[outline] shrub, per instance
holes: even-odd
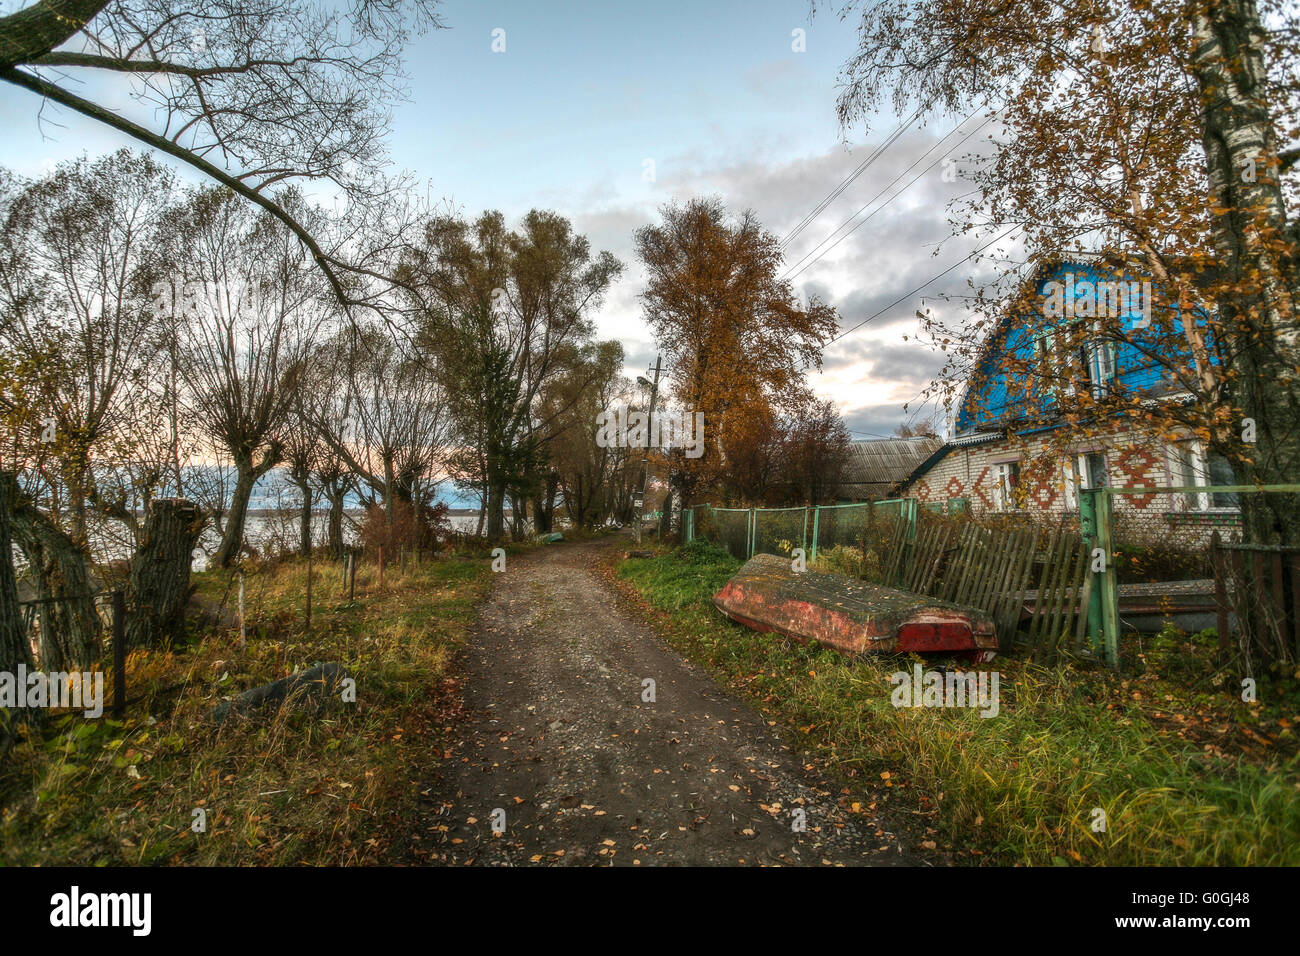
[[[387,554],[396,555],[400,549],[432,551],[440,549],[450,536],[449,508],[445,502],[436,502],[433,506],[397,500],[393,506],[393,514],[390,522],[385,505],[373,504],[367,508],[360,524],[359,537],[362,548],[370,553],[382,546]]]
[[[864,551],[858,547],[843,545],[839,545],[823,551],[819,551],[815,564],[817,570],[846,575],[851,577],[875,580],[879,578],[881,571],[879,555],[873,550]]]

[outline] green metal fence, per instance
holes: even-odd
[[[894,499],[860,504],[778,509],[740,509],[697,506],[689,512],[685,527],[687,540],[700,537],[717,543],[739,560],[749,560],[756,552],[789,556],[800,547],[809,563],[835,547],[848,547],[883,558],[879,571],[881,583],[929,591],[965,581],[984,582],[967,593],[943,594],[962,603],[1008,605],[1006,629],[1015,630],[1023,611],[1032,606],[1031,644],[1038,630],[1054,648],[1066,621],[1080,650],[1087,644],[1112,667],[1118,666],[1121,628],[1113,499],[1118,496],[1300,493],[1300,484],[1264,486],[1110,487],[1083,490],[1080,495],[1080,534],[1057,528],[1054,535],[1004,529],[996,534],[966,516],[966,509],[948,509],[947,516],[932,514],[914,499]],[[1228,650],[1228,614],[1236,615],[1234,630],[1259,632],[1261,620],[1282,659],[1300,659],[1300,541],[1277,545],[1220,545],[1216,540],[1214,554],[1221,649]],[[1268,591],[1271,602],[1249,615],[1249,600],[1259,604],[1255,591]],[[936,521],[950,523],[950,534],[941,534],[929,526]],[[1236,584],[1223,581],[1228,565],[1236,566]],[[992,552],[980,536],[997,538]],[[1006,583],[1023,577],[1019,591]],[[1243,614],[1259,620],[1242,622]]]
[[[841,546],[876,549],[893,538],[901,521],[908,521],[914,530],[917,511],[916,499],[891,499],[866,503],[796,508],[721,508],[699,504],[688,511],[685,523],[686,541],[699,537],[718,544],[739,560],[747,560],[758,552],[789,556],[800,547],[809,561],[815,560],[818,552]]]

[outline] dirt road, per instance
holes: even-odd
[[[737,864],[881,865],[917,862],[881,822],[837,806],[838,787],[813,777],[761,717],[667,647],[651,627],[625,608],[595,568],[606,549],[626,547],[625,541],[557,545],[514,558],[497,578],[468,653],[465,700],[470,714],[459,746],[444,763],[440,802],[429,822],[436,845],[430,863],[487,865],[568,864],[590,865]]]

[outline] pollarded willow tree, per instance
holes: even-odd
[[[251,495],[259,479],[284,459],[285,431],[322,319],[333,304],[320,274],[295,236],[277,217],[249,206],[225,189],[209,188],[195,191],[169,214],[170,278],[155,284],[152,312],[164,326],[175,329],[178,376],[185,386],[181,397],[216,452],[234,464],[235,481],[213,565],[228,568],[243,547],[245,519]],[[278,200],[302,222],[313,221],[301,200],[286,194]]]
[[[157,271],[157,235],[173,190],[173,175],[153,159],[123,150],[99,159],[70,162],[31,182],[6,175],[0,190],[0,347],[11,361],[0,377],[0,468],[15,478],[10,517],[12,536],[27,560],[41,603],[41,663],[56,668],[87,665],[94,649],[96,625],[86,564],[93,536],[126,538],[129,553],[139,532],[136,510],[157,489],[170,457],[168,392],[157,361],[164,340],[146,305],[149,285]]]
[[[337,391],[330,395],[318,395],[301,409],[311,427],[315,428],[326,453],[318,474],[323,480],[339,482],[344,475],[355,481],[358,493],[369,505],[382,504],[390,529],[398,519],[400,506],[430,506],[447,457],[452,427],[435,355],[403,337],[395,337],[385,325],[376,324],[343,330],[315,353],[307,382],[335,382]],[[336,501],[341,510],[343,488]]]
[[[1153,285],[1152,325],[1139,336],[1121,315],[1094,316],[1085,334],[1138,350],[1163,378],[1164,392],[1191,400],[1147,402],[1150,396],[1120,388],[1075,391],[1073,416],[1081,427],[1117,417],[1157,434],[1195,434],[1230,461],[1244,483],[1283,483],[1300,475],[1300,334],[1297,223],[1287,212],[1295,203],[1296,117],[1300,14],[1283,0],[1063,0],[882,0],[848,6],[861,14],[859,51],[846,66],[839,110],[845,125],[868,115],[892,89],[895,107],[964,114],[975,104],[1004,105],[992,152],[969,167],[978,189],[954,210],[955,231],[1016,225],[1030,266],[1096,254],[1111,273],[1126,280],[1149,279]],[[978,290],[977,322],[952,326],[925,316],[952,356],[939,392],[969,374],[1003,308],[1024,305],[1025,272],[1012,268]],[[1248,495],[1243,502],[1249,536],[1260,542],[1300,542],[1300,495]],[[1006,370],[1011,378],[1071,376],[1068,365],[1030,360]]]
[[[411,250],[403,274],[425,314],[421,338],[438,357],[437,367],[457,429],[473,449],[459,458],[466,480],[485,491],[488,537],[497,541],[505,534],[504,509],[507,493],[519,499],[533,495],[537,470],[547,458],[547,446],[556,435],[563,408],[540,409],[543,390],[566,371],[564,359],[572,346],[587,343],[593,332],[592,315],[623,266],[610,252],[593,253],[587,239],[575,233],[569,221],[551,211],[531,210],[513,231],[499,212],[487,212],[471,223],[457,216],[438,217],[428,224],[423,244]]]
[[[210,0],[38,0],[0,18],[0,80],[30,94],[33,120],[39,122],[49,104],[86,116],[198,170],[273,216],[301,242],[341,303],[373,306],[383,301],[375,287],[388,285],[386,263],[396,245],[394,220],[405,222],[401,185],[382,177],[390,101],[403,94],[402,52],[411,30],[437,25],[434,0]],[[352,231],[324,240],[275,198],[274,192],[300,180],[328,180],[348,201]],[[17,605],[6,575],[0,575],[0,628],[18,627],[8,616]],[[121,111],[111,94],[125,87],[132,94]],[[20,364],[11,371],[30,378],[33,369]],[[173,455],[175,478],[180,481],[179,455]],[[0,670],[14,662],[3,656]]]

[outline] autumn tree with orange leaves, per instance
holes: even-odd
[[[892,89],[895,108],[966,115],[973,107],[999,111],[991,153],[961,158],[965,173],[978,186],[951,210],[956,233],[1016,228],[1030,268],[1088,252],[1128,279],[1148,278],[1155,289],[1152,327],[1136,344],[1160,371],[1164,393],[1190,401],[1157,400],[1122,388],[1079,392],[1071,414],[1076,430],[1119,420],[1155,435],[1193,434],[1230,461],[1241,483],[1293,483],[1300,474],[1300,317],[1297,313],[1300,226],[1287,210],[1294,208],[1300,12],[1281,0],[1063,0],[884,0],[851,3],[842,16],[859,15],[860,49],[846,66],[838,111],[846,124],[872,113]],[[950,400],[1006,309],[1024,301],[1026,271],[1014,262],[978,292],[974,321],[946,323],[926,317],[952,358],[936,389]],[[1242,495],[1247,535],[1258,543],[1300,542],[1300,495]],[[1103,339],[1135,341],[1115,319],[1097,320]],[[1052,374],[1040,361],[1009,372],[1023,376]]]
[[[670,482],[681,505],[689,506],[698,495],[719,490],[737,464],[761,472],[768,465],[751,445],[761,438],[761,425],[807,398],[803,370],[821,367],[821,348],[836,331],[836,309],[814,298],[803,306],[788,281],[779,278],[782,262],[778,239],[763,229],[751,210],[731,218],[719,199],[699,198],[661,208],[662,223],[641,228],[634,237],[637,253],[649,276],[641,298],[648,323],[665,358],[672,405],[691,414],[704,413],[703,455],[692,459],[676,451],[669,455]]]

